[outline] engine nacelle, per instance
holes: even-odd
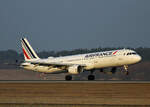
[[[68,68],[68,72],[71,74],[80,74],[78,73],[83,72],[83,67],[82,67],[78,65],[72,65],[74,66],[71,66]]]

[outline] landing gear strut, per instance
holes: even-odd
[[[128,68],[128,66],[126,65],[124,65],[124,68],[126,72],[126,75],[129,75]]]
[[[72,80],[72,76],[71,75],[67,75],[65,78],[65,80],[70,81]]]

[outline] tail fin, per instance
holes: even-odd
[[[39,59],[39,58],[31,46],[26,38],[22,38],[21,41],[23,52],[25,60]]]

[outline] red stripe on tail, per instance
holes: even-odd
[[[118,50],[114,52],[113,55],[115,55],[118,51]]]
[[[25,50],[24,49],[23,47],[23,52],[26,58],[29,59],[30,59]]]

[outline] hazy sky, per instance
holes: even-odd
[[[34,48],[39,51],[46,50],[67,50],[79,48],[96,48],[100,46],[103,47],[117,47],[121,46],[140,47],[150,47],[150,0],[0,0],[0,50],[14,49],[20,51],[20,38],[25,35],[29,40]]]

